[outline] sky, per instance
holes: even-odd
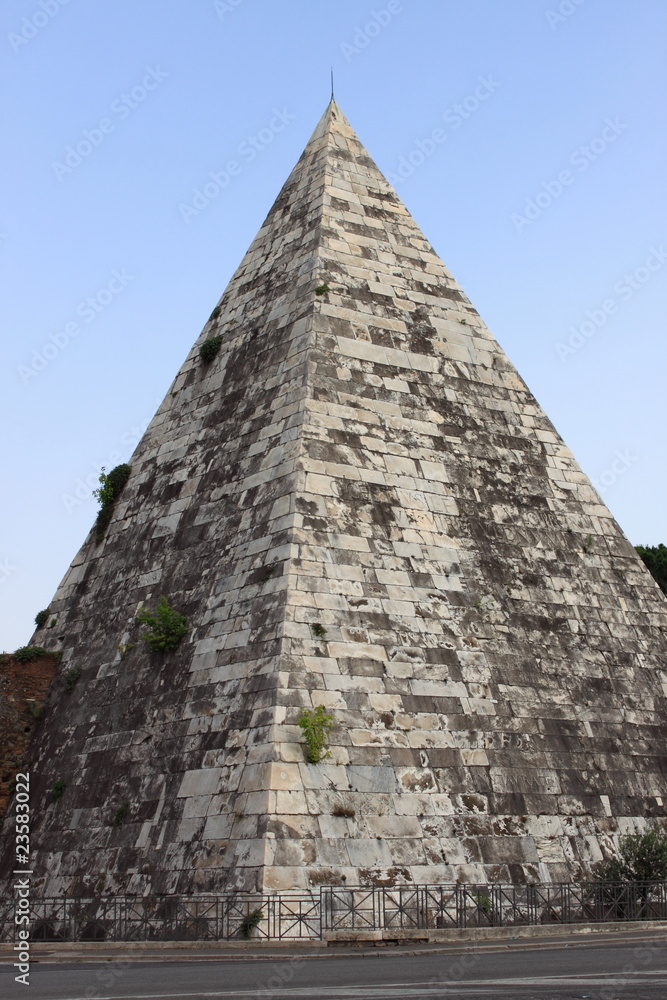
[[[324,0],[6,0],[0,12],[0,74],[5,151],[0,200],[0,245],[4,488],[0,494],[0,649],[12,650],[30,640],[36,612],[46,607],[96,517],[93,494],[100,468],[126,462],[328,104],[332,66],[336,98],[357,134],[535,394],[634,545],[665,542],[665,337],[667,256],[664,70],[667,6],[659,0]]]

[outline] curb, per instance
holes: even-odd
[[[32,942],[31,947],[31,962],[54,963],[109,963],[120,958],[133,963],[271,961],[290,959],[303,961],[325,958],[412,956],[431,954],[463,953],[473,951],[498,952],[512,950],[536,950],[656,941],[667,943],[667,922],[661,921],[637,928],[583,925],[574,930],[568,924],[558,928],[529,927],[511,928],[456,929],[458,936],[443,937],[447,932],[436,932],[440,937],[426,940],[388,938],[371,941],[365,939],[329,941],[231,942],[116,942],[64,943]],[[0,943],[0,965],[13,962],[13,944]]]

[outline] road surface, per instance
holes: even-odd
[[[114,959],[101,962],[35,962],[31,967],[29,987],[16,983],[11,965],[0,965],[0,989],[5,1000],[159,1000],[323,1000],[394,1000],[454,998],[511,998],[515,1000],[665,1000],[667,996],[667,937],[633,942],[599,942],[528,946],[518,942],[506,950],[483,949],[439,952],[425,950],[417,955],[393,954],[386,950],[371,955],[337,954],[320,957],[299,955],[274,959],[242,958],[203,961],[195,956],[186,961],[163,962]]]

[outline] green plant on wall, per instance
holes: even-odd
[[[72,691],[76,685],[82,673],[82,669],[80,665],[77,665],[72,667],[64,673],[63,678],[65,689],[68,693]]]
[[[323,705],[319,705],[312,710],[304,709],[299,717],[298,724],[304,734],[307,747],[307,759],[308,763],[316,764],[330,755],[330,751],[325,749],[328,735],[334,725],[333,716],[327,713]]]
[[[49,617],[49,609],[47,608],[37,613],[34,619],[37,627],[40,628],[46,623]]]
[[[153,614],[142,607],[137,615],[137,622],[147,627],[148,631],[140,637],[152,651],[167,652],[176,648],[189,630],[186,617],[180,614],[170,607],[164,595],[159,601]]]
[[[330,289],[328,284],[324,283],[316,287],[315,291],[316,295],[320,296],[329,293]]]
[[[52,787],[51,792],[51,796],[53,801],[58,801],[63,795],[66,789],[67,785],[65,781],[61,780],[57,780]]]
[[[217,356],[222,344],[222,335],[216,335],[216,336],[209,338],[200,345],[199,350],[199,356],[203,363],[208,364]]]
[[[100,505],[95,525],[96,531],[96,541],[101,543],[112,517],[115,503],[129,479],[131,468],[128,464],[121,464],[113,469],[107,474],[103,466],[99,478],[100,486],[92,492],[98,500]]]
[[[21,663],[27,663],[42,657],[50,657],[56,660],[60,660],[62,653],[49,651],[42,647],[38,646],[25,646],[17,649],[13,654],[14,659]]]
[[[252,930],[258,926],[263,917],[263,913],[261,909],[256,909],[244,915],[241,921],[238,932],[240,936],[247,939],[251,936]]]
[[[121,805],[117,810],[114,817],[113,822],[113,826],[118,826],[122,825],[129,811],[129,802],[124,801]]]

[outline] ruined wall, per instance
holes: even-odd
[[[41,724],[45,713],[50,687],[57,667],[53,657],[43,657],[28,663],[19,663],[11,655],[0,655],[0,819],[4,816],[9,803],[14,778],[26,757],[29,745],[36,728]]]

